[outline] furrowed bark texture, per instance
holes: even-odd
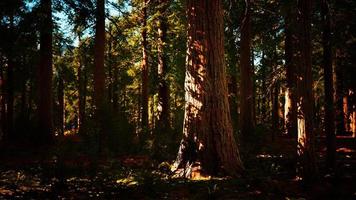
[[[195,164],[200,164],[202,173],[210,175],[216,175],[219,171],[236,177],[243,168],[241,163],[238,149],[233,134],[227,92],[226,70],[224,60],[224,41],[222,0],[216,0],[208,1],[204,0],[187,0],[188,34],[188,43],[185,88],[185,98],[186,100],[183,133],[183,137],[175,164],[175,168],[186,168],[184,175],[189,177],[191,174],[191,167]]]

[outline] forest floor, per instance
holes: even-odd
[[[341,137],[337,139],[338,153],[337,171],[333,174],[328,174],[323,168],[319,169],[319,179],[315,184],[307,186],[300,181],[294,178],[291,157],[293,151],[291,139],[282,136],[273,141],[265,142],[263,146],[255,153],[244,159],[246,171],[240,178],[234,179],[226,177],[190,180],[174,178],[170,175],[169,163],[159,163],[150,160],[148,156],[139,155],[125,156],[112,156],[108,158],[94,159],[90,156],[80,155],[67,156],[61,159],[51,153],[33,152],[12,147],[8,147],[0,149],[0,199],[274,199],[356,199],[356,157],[355,138]],[[318,148],[320,167],[323,164],[325,149]],[[323,137],[318,140],[323,143]]]

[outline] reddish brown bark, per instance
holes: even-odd
[[[335,101],[336,107],[335,105],[336,119],[336,134],[341,135],[346,135],[345,119],[344,104],[343,100],[345,95],[344,76],[343,67],[341,62],[344,58],[343,51],[340,49],[336,49],[336,59],[335,74],[336,78],[335,83]]]
[[[142,29],[141,33],[142,41],[142,59],[141,70],[142,76],[141,97],[141,124],[142,132],[140,136],[140,141],[142,145],[144,143],[148,133],[148,80],[149,82],[148,75],[148,65],[147,44],[148,46],[147,37],[147,0],[143,0],[142,15]]]
[[[167,25],[166,12],[168,4],[168,0],[159,0],[159,9],[158,32],[158,36],[159,34],[158,41],[158,106],[157,110],[158,110],[157,116],[159,129],[166,128],[170,127],[169,118],[169,89],[167,81],[167,61],[165,48],[166,44]]]
[[[288,135],[295,137],[297,134],[297,114],[296,93],[296,64],[294,55],[295,51],[293,47],[295,46],[295,32],[292,27],[295,25],[294,19],[295,15],[292,9],[292,5],[287,5],[287,12],[285,18],[285,55],[286,77],[287,83],[286,87],[285,98],[285,128]]]
[[[254,111],[253,83],[253,69],[251,63],[251,15],[250,0],[245,0],[246,5],[245,6],[245,11],[243,20],[241,26],[241,30],[240,63],[240,74],[241,72],[240,81],[240,126],[241,134],[243,138],[249,138],[249,134],[254,131],[254,119],[253,115]]]
[[[39,109],[38,107],[39,115],[39,129],[38,136],[33,138],[35,141],[44,144],[50,142],[53,138],[53,118],[52,111],[53,113],[52,104],[52,66],[52,27],[53,29],[52,17],[51,0],[41,0],[41,16],[42,20],[40,36],[40,54],[39,77]]]
[[[224,55],[224,41],[223,18],[222,0],[214,0],[210,1],[200,0],[187,0],[188,34],[188,41],[187,60],[185,84],[185,96],[186,100],[183,133],[183,138],[181,142],[178,154],[174,167],[179,169],[183,169],[181,174],[188,177],[192,176],[192,170],[196,164],[201,167],[201,173],[209,175],[215,175],[220,172],[235,176],[239,174],[243,168],[236,143],[233,134],[229,107],[225,64]]]
[[[302,179],[308,182],[314,181],[317,175],[316,158],[314,143],[315,137],[313,133],[313,110],[314,100],[312,90],[312,85],[313,81],[312,77],[311,36],[310,32],[311,28],[311,8],[312,2],[309,0],[298,0],[299,37],[300,65],[298,71],[297,87],[298,91],[298,98],[297,102],[298,110],[298,158],[300,166],[298,172]]]

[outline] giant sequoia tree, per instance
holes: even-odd
[[[188,43],[187,60],[185,84],[185,111],[183,133],[183,138],[181,142],[178,154],[174,167],[179,169],[183,169],[181,174],[187,177],[191,176],[192,168],[196,164],[201,167],[201,173],[206,174],[216,174],[221,171],[231,175],[237,175],[243,169],[238,150],[233,134],[227,92],[226,71],[224,57],[224,38],[223,19],[222,0],[214,0],[210,1],[200,0],[188,0],[186,13],[188,18]]]
[[[47,142],[51,140],[53,136],[53,126],[52,103],[52,92],[53,94],[52,85],[52,26],[52,17],[51,0],[41,0],[40,10],[41,16],[42,22],[41,20],[40,41],[40,53],[39,76],[39,130],[38,134],[39,137],[35,138],[37,142],[43,143]]]
[[[286,133],[290,136],[296,136],[297,128],[297,115],[296,94],[296,62],[294,54],[295,52],[295,43],[296,45],[295,38],[296,38],[295,33],[295,12],[293,9],[294,5],[289,1],[285,6],[286,10],[285,17],[285,55],[286,77],[286,81],[285,104],[285,123]]]
[[[298,108],[298,152],[300,164],[299,172],[302,178],[308,181],[312,181],[316,175],[316,167],[314,143],[313,124],[313,104],[314,100],[312,90],[313,79],[312,78],[312,69],[311,34],[310,35],[311,27],[311,6],[312,4],[310,0],[298,0],[298,7],[299,41],[300,63],[298,70],[297,82],[298,98],[297,102]]]

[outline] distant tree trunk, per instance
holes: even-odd
[[[166,15],[167,9],[169,5],[168,0],[159,0],[158,3],[158,54],[158,94],[157,117],[157,125],[154,138],[154,156],[159,156],[159,158],[163,158],[161,153],[166,152],[165,147],[168,146],[168,142],[171,137],[169,129],[170,129],[169,110],[169,86],[167,80],[167,68],[166,43],[167,25],[168,27]],[[152,115],[152,120],[154,120],[154,115]],[[152,112],[155,110],[151,108]]]
[[[251,49],[251,59],[250,64],[251,62],[252,78],[251,76],[252,82],[252,89],[253,87],[252,96],[252,113],[253,125],[254,127],[257,123],[256,112],[256,91],[257,93],[256,82],[254,80],[254,68],[255,70],[254,61],[254,52],[252,48]],[[251,36],[250,37],[251,39]]]
[[[94,62],[95,66],[94,71],[94,93],[95,111],[96,119],[98,120],[100,133],[99,149],[101,150],[103,144],[106,140],[105,121],[104,117],[105,115],[105,108],[104,110],[106,93],[105,86],[105,75],[104,66],[105,32],[105,0],[97,0],[96,22],[95,35],[95,41],[94,48],[95,52],[94,57]]]
[[[345,91],[345,93],[343,97],[343,110],[344,116],[343,114],[344,120],[343,120],[344,122],[345,134],[348,134],[349,128],[349,113],[350,115],[349,110],[349,97],[347,93],[347,91]]]
[[[158,106],[157,110],[158,110],[157,116],[158,120],[158,128],[161,129],[169,128],[170,125],[169,120],[169,89],[167,81],[167,62],[165,46],[166,46],[167,21],[166,16],[166,12],[168,4],[168,0],[159,0],[159,6],[158,29],[158,73]]]
[[[14,58],[10,57],[8,62],[7,71],[7,96],[7,114],[6,112],[7,115],[6,120],[7,118],[6,132],[6,136],[5,138],[12,140],[14,140],[13,122],[14,100],[14,74],[13,72],[15,64],[13,59]]]
[[[352,135],[355,139],[356,135],[356,105],[353,105],[352,113],[351,118],[351,124],[350,122],[351,126]],[[353,95],[355,95],[354,93]]]
[[[148,46],[147,37],[147,0],[143,0],[142,15],[142,29],[141,33],[142,41],[142,58],[141,71],[142,75],[141,98],[141,124],[142,132],[140,136],[140,142],[142,145],[145,141],[148,135],[148,104],[148,83],[149,79],[148,74],[148,65],[147,44]]]
[[[331,20],[329,6],[329,0],[322,0],[322,8],[323,32],[322,42],[323,46],[323,59],[324,77],[324,81],[325,101],[324,108],[325,112],[324,123],[326,139],[326,145],[327,149],[326,160],[327,167],[333,169],[335,166],[336,143],[335,134],[335,124],[334,117],[335,115],[333,93],[334,95],[333,80],[332,58],[331,37]]]
[[[273,88],[271,89],[272,93],[271,91],[272,110],[272,141],[276,140],[275,139],[276,132],[278,132],[279,128],[279,114],[278,116],[279,101],[278,96],[279,98],[279,85],[276,81],[273,85]]]
[[[261,91],[262,89],[261,96],[261,123],[265,123],[267,116],[267,96],[265,92],[266,90],[267,92],[267,86],[266,81],[267,77],[266,60],[264,52],[262,55],[261,64],[262,62],[261,71],[261,82],[262,80],[261,87]]]
[[[187,0],[188,36],[188,43],[187,60],[185,84],[185,95],[186,99],[183,132],[183,138],[181,142],[178,154],[174,167],[178,169],[182,169],[181,174],[187,177],[191,177],[196,165],[201,167],[199,172],[208,175],[215,175],[220,172],[235,176],[239,174],[243,168],[241,163],[238,149],[234,138],[227,94],[227,89],[226,72],[224,60],[224,38],[223,17],[222,0],[214,0],[210,1],[200,0]]]
[[[23,121],[28,121],[27,117],[26,119],[26,114],[28,109],[27,98],[27,80],[26,78],[22,78],[21,85],[21,95],[20,115],[20,119]],[[24,63],[24,59],[22,56],[21,62]]]
[[[350,111],[350,131],[352,132],[352,136],[355,137],[356,137],[356,91],[356,85],[353,85],[353,88],[351,88],[350,95],[351,100]]]
[[[15,53],[13,49],[13,47],[10,47],[8,55],[7,70],[6,92],[6,118],[7,122],[6,126],[5,139],[10,140],[14,140],[13,123],[14,117],[13,119],[14,109],[14,75],[15,59],[14,57]],[[12,13],[10,16],[10,33],[13,33],[14,29],[14,17]],[[13,41],[11,42],[14,42],[13,37],[9,39]]]
[[[298,170],[299,175],[307,182],[311,182],[315,180],[317,170],[314,145],[315,137],[313,133],[313,108],[314,102],[312,90],[312,85],[313,81],[312,76],[312,68],[311,45],[311,36],[310,32],[311,28],[311,8],[312,2],[309,0],[298,0],[299,26],[299,44],[301,57],[298,76],[299,76],[297,84],[298,94],[299,94],[297,103],[298,107],[298,152],[300,167]]]
[[[52,30],[53,26],[52,23],[52,19],[51,0],[41,0],[41,14],[42,21],[40,35],[40,54],[39,77],[39,109],[38,107],[39,115],[39,129],[38,136],[32,138],[40,144],[47,144],[53,140],[53,125],[52,90]]]
[[[118,113],[119,111],[119,82],[118,78],[119,74],[117,67],[115,67],[113,71],[113,95],[112,100],[113,108],[114,112]]]
[[[57,93],[58,103],[58,121],[59,135],[62,136],[64,135],[64,131],[65,123],[64,125],[65,120],[64,113],[65,115],[64,108],[65,110],[64,99],[64,83],[63,74],[62,72],[59,76],[58,81],[58,89]]]
[[[81,45],[82,45],[81,35],[79,32],[78,36],[79,44],[79,48],[78,63],[79,63],[77,75],[78,87],[78,131],[79,133],[83,133],[83,127],[85,115],[85,109],[84,92],[83,73],[85,73],[83,69],[84,67],[82,59]]]
[[[108,49],[107,56],[107,60],[108,78],[107,76],[108,84],[108,100],[110,107],[110,109],[113,109],[113,64],[112,60],[113,58],[112,54],[113,38],[111,35],[111,26],[109,26],[109,30],[108,31],[110,35],[110,37],[108,41]]]
[[[5,102],[5,95],[4,80],[3,71],[3,67],[1,67],[0,72],[0,140],[3,139],[6,129],[5,131],[6,124],[5,126],[6,121],[6,117]]]
[[[254,123],[253,110],[254,104],[253,99],[253,69],[251,65],[251,19],[250,14],[251,16],[250,0],[245,0],[246,5],[245,6],[245,11],[243,20],[241,26],[241,30],[240,63],[240,70],[241,74],[240,81],[240,112],[241,110],[240,119],[240,128],[242,137],[246,139],[251,137],[247,136],[254,131]]]
[[[338,49],[336,49],[336,64],[335,68],[336,82],[335,100],[336,108],[336,134],[341,135],[345,135],[346,133],[345,122],[344,103],[343,101],[345,92],[344,91],[344,82],[343,84],[344,79],[343,72],[343,68],[341,60],[344,59],[342,54],[343,54],[342,50]]]
[[[287,82],[286,86],[285,99],[285,128],[288,135],[292,137],[296,137],[297,133],[297,114],[296,93],[296,66],[295,57],[293,56],[295,52],[294,47],[296,43],[292,41],[296,40],[293,26],[295,25],[294,20],[294,13],[291,5],[287,5],[287,12],[285,18],[285,56],[286,76]]]

